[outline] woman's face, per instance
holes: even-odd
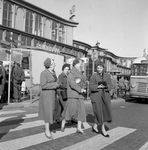
[[[69,72],[69,67],[65,67],[63,71],[64,74],[68,74]]]
[[[102,73],[104,68],[102,67],[104,66],[97,66],[97,71],[98,73]]]
[[[80,72],[82,70],[82,66],[83,62],[80,60],[78,64],[75,65],[75,66]]]

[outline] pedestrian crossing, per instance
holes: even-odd
[[[4,132],[6,137],[5,139],[7,139],[7,133],[8,134],[18,134],[24,132],[29,129],[34,130],[36,126],[37,127],[44,127],[44,122],[37,119],[38,114],[36,113],[26,114],[26,112],[24,111],[19,110],[16,110],[12,111],[3,111],[3,113],[0,113],[0,124],[8,121],[8,124],[4,126],[0,126],[0,135],[4,135]],[[41,133],[30,134],[23,137],[21,136],[13,139],[4,140],[3,141],[3,136],[0,140],[0,150],[10,150],[29,149],[29,147],[33,147],[42,144],[42,147],[44,147],[44,143],[52,142],[56,140],[60,140],[61,138],[65,139],[63,138],[69,139],[69,137],[75,135],[76,133],[76,128],[73,126],[71,126],[67,128],[66,127],[65,132],[61,132],[60,130],[56,130],[52,131],[52,134],[55,140],[51,140],[45,137],[44,129]],[[72,144],[64,147],[61,144],[61,149],[64,150],[100,150],[121,139],[128,135],[132,134],[137,130],[132,128],[120,127],[120,126],[107,131],[110,135],[109,139],[104,137],[100,134],[95,135],[88,137],[90,138],[86,138],[87,135],[81,135],[82,140]],[[20,117],[18,116],[23,116],[20,118],[25,120],[29,119],[29,122],[21,122],[17,127],[16,124],[11,124],[11,121],[18,120],[16,119]],[[85,130],[89,130],[92,126],[88,123],[83,123]],[[13,115],[7,117],[8,116],[3,117],[2,114],[11,114]],[[17,112],[17,116],[12,114],[16,114]],[[82,139],[84,136],[85,138],[83,139]],[[139,150],[143,150],[145,149],[141,149]],[[32,120],[30,120],[30,119],[34,119]]]

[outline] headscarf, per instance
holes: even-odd
[[[51,63],[51,59],[49,58],[47,58],[44,62],[44,66],[46,67],[50,67]]]

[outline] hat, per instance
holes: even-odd
[[[70,64],[64,64],[62,67],[62,72],[67,66],[70,70]]]
[[[49,58],[47,58],[44,62],[44,66],[46,67],[50,67],[51,63],[51,59]]]

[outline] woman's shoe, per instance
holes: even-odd
[[[105,135],[103,131],[101,131],[101,134],[105,137],[110,137],[109,134],[106,133]]]
[[[94,132],[98,134],[100,132],[98,131],[95,129],[93,128],[95,127],[92,127],[92,132]]]
[[[62,127],[61,130],[63,133],[65,131],[65,127]]]
[[[87,134],[82,130],[77,129],[76,133],[79,133],[85,135]]]
[[[108,134],[104,134],[102,131],[102,135],[105,137],[110,137],[110,135]]]
[[[52,135],[48,136],[45,132],[45,135],[48,139],[53,140],[53,139]]]

